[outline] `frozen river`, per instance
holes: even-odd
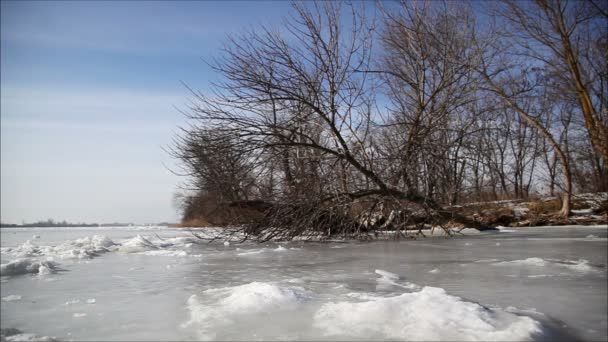
[[[382,241],[363,243],[214,244],[200,243],[186,231],[161,228],[81,228],[1,229],[1,322],[3,339],[112,340],[512,340],[607,340],[607,259],[608,247],[606,227],[538,227],[506,230],[455,238],[426,238],[404,241]]]

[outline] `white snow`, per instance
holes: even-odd
[[[25,274],[30,273],[37,273],[42,275],[52,273],[54,273],[58,264],[50,260],[43,261],[31,258],[22,258],[13,260],[5,264],[0,264],[0,274],[4,276],[8,276]]]
[[[22,296],[20,295],[7,295],[9,296],[2,297],[2,301],[10,302],[11,301],[18,301],[22,299]]]
[[[435,268],[427,272],[429,273],[436,274],[440,272],[441,271],[437,268]]]
[[[81,318],[87,316],[87,314],[85,313],[74,313],[73,316],[75,318]]]
[[[532,340],[543,333],[541,324],[531,318],[496,309],[490,309],[475,303],[465,301],[458,297],[449,295],[441,288],[425,287],[420,291],[387,298],[376,298],[362,302],[332,302],[322,305],[314,316],[313,327],[322,330],[327,337],[366,339],[370,340],[385,339],[424,341],[436,341],[440,340],[451,341],[525,341]]]
[[[571,213],[577,215],[589,215],[593,213],[593,209],[581,209],[579,210],[571,210]]]
[[[90,299],[87,299],[86,303],[89,304],[94,304],[96,303],[96,299],[94,298]]]

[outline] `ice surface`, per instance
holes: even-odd
[[[324,304],[314,316],[314,327],[323,330],[325,335],[329,337],[367,339],[371,340],[384,339],[423,341],[491,341],[525,341],[532,340],[542,334],[542,325],[531,318],[499,310],[490,309],[475,303],[465,301],[458,297],[449,295],[441,288],[425,287],[420,291],[387,298],[377,298],[362,302],[332,302]]]
[[[2,275],[2,295],[23,295],[21,302],[1,301],[2,326],[68,340],[93,340],[101,338],[117,341],[218,339],[225,340],[381,340],[425,339],[476,340],[484,339],[541,340],[606,340],[607,304],[606,227],[570,227],[543,228],[529,227],[470,237],[441,238],[363,243],[309,243],[245,244],[202,243],[184,230],[145,230],[127,229],[1,230],[2,264],[27,257],[33,263],[53,258],[61,263],[61,271],[51,278]],[[33,233],[42,235],[40,240],[32,239]],[[94,306],[86,303],[95,298]],[[76,312],[87,316],[73,317]]]
[[[3,276],[9,276],[25,274],[32,273],[37,273],[42,275],[51,273],[55,272],[56,268],[58,264],[52,261],[48,260],[39,260],[31,258],[22,258],[13,260],[5,264],[0,264],[0,274]]]

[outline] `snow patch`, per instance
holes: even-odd
[[[495,341],[532,340],[543,333],[541,324],[534,319],[498,309],[490,309],[475,303],[465,301],[458,297],[449,295],[441,288],[425,287],[420,291],[387,298],[375,298],[362,302],[332,302],[322,305],[314,316],[313,326],[322,330],[327,337],[350,338],[373,340],[380,339],[413,340],[417,341],[424,340]]]
[[[437,268],[435,268],[427,272],[430,273],[435,274],[440,273],[440,270]]]

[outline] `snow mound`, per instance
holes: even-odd
[[[13,260],[8,263],[0,265],[0,274],[3,276],[9,276],[26,274],[31,273],[36,273],[42,275],[47,274],[54,273],[58,264],[54,262],[49,260],[43,261],[30,258],[22,258]]]
[[[325,336],[343,339],[353,338],[373,340],[380,339],[411,340],[420,341],[424,340],[475,341],[526,341],[534,339],[543,333],[541,324],[534,319],[497,309],[490,309],[475,303],[465,301],[458,297],[449,295],[441,288],[425,287],[420,291],[387,298],[377,298],[362,302],[331,302],[325,304],[315,313],[313,327],[322,330]]]
[[[241,322],[245,322],[250,315],[267,314],[272,311],[295,310],[298,305],[310,299],[310,294],[301,287],[291,286],[280,286],[276,284],[260,282],[253,282],[244,285],[206,290],[200,295],[192,295],[187,302],[187,306],[190,312],[190,319],[183,327],[195,326],[202,340],[213,340],[216,336],[216,331],[236,323],[242,318]]]

